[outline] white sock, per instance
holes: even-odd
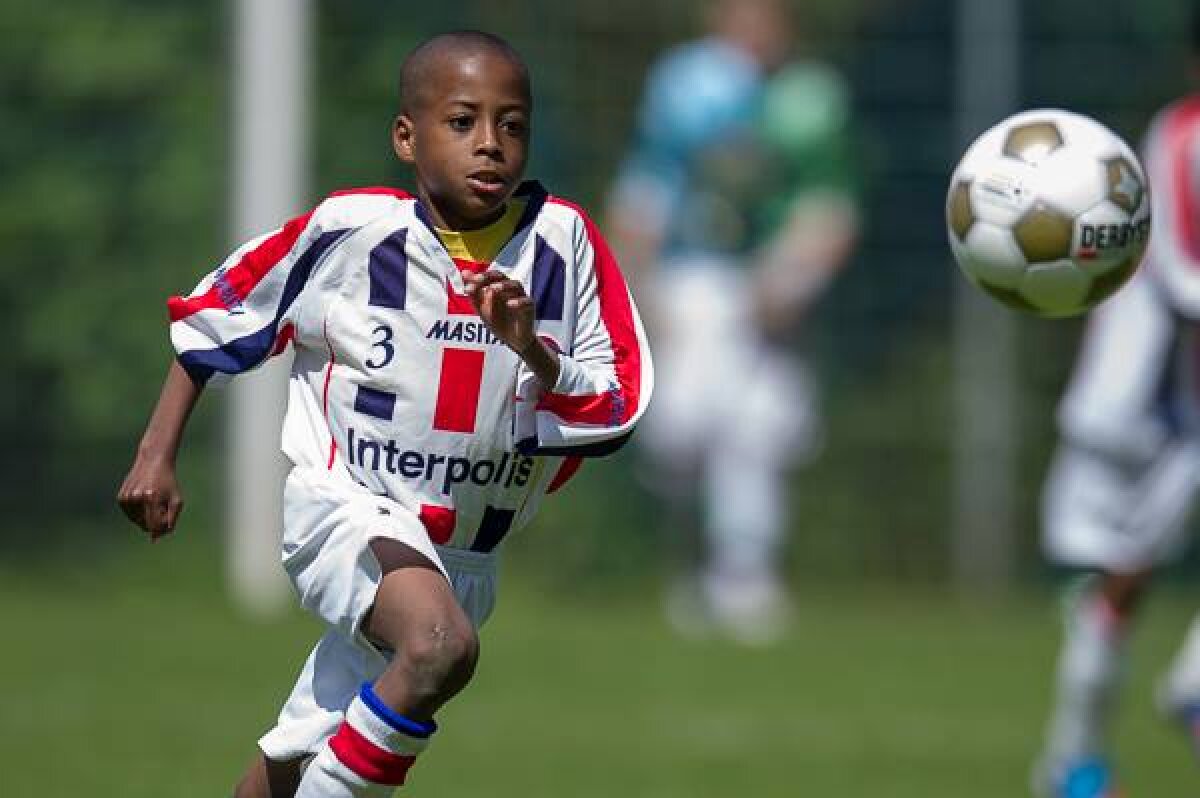
[[[382,703],[369,684],[364,684],[359,694],[348,707],[343,724],[329,741],[323,746],[305,772],[294,798],[349,798],[356,797],[385,798],[404,782],[407,771],[419,753],[426,748],[436,724],[412,721],[395,712]]]
[[[1125,651],[1125,631],[1123,621],[1100,594],[1094,593],[1080,598],[1069,611],[1063,644],[1058,664],[1056,701],[1048,732],[1047,757],[1050,762],[1072,762],[1104,754],[1107,740],[1107,730],[1124,669]]]
[[[775,585],[784,526],[783,515],[785,500],[780,470],[768,463],[728,453],[710,459],[704,477],[706,481],[706,531],[710,553],[708,573],[729,583]]]
[[[1186,637],[1162,683],[1160,698],[1163,710],[1182,719],[1184,714],[1195,714],[1200,712],[1200,615],[1193,622]]]

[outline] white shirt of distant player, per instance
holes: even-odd
[[[1071,443],[1124,461],[1143,462],[1153,458],[1173,431],[1167,412],[1168,404],[1185,399],[1177,370],[1182,363],[1174,317],[1160,286],[1142,269],[1112,297],[1091,313],[1072,378],[1059,408],[1058,417],[1062,433]]]

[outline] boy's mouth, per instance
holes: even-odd
[[[467,180],[468,184],[473,191],[487,195],[492,195],[503,193],[507,187],[507,181],[499,173],[488,170],[482,170],[468,175]]]

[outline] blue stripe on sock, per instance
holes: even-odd
[[[359,693],[360,698],[372,712],[396,730],[415,738],[424,739],[430,737],[437,729],[437,725],[434,721],[424,722],[414,721],[396,712],[386,705],[374,692],[371,683],[364,681]]]

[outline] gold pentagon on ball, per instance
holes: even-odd
[[[1072,220],[1062,213],[1040,202],[1024,214],[1013,227],[1014,237],[1027,260],[1031,263],[1047,262],[1069,257],[1073,230]]]
[[[1141,203],[1144,192],[1144,188],[1131,163],[1122,155],[1105,160],[1109,200],[1128,213],[1134,212]]]
[[[959,240],[963,241],[974,223],[975,219],[971,206],[969,193],[970,181],[958,181],[953,188],[947,204],[947,214],[950,227]]]
[[[1051,152],[1063,145],[1064,141],[1056,125],[1051,121],[1041,121],[1015,126],[1008,132],[1003,149],[1004,154],[1034,164]]]

